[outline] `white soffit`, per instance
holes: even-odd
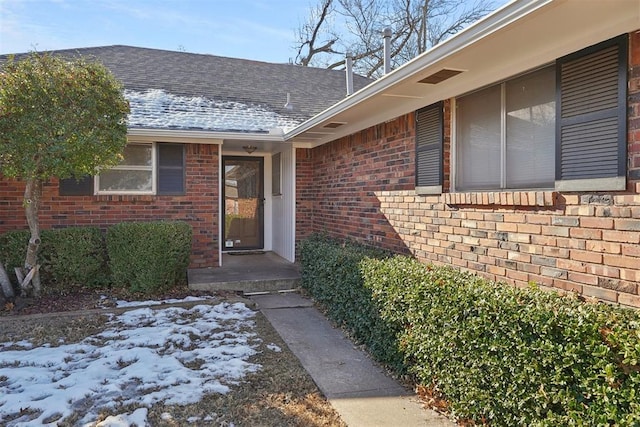
[[[515,0],[451,38],[309,120],[285,135],[286,139],[307,147],[314,147],[394,118],[439,101],[454,97],[549,63],[560,57],[624,33],[632,32],[640,28],[640,0]],[[437,84],[419,82],[443,70],[463,71],[449,76]],[[336,122],[344,123],[331,131],[325,124]]]
[[[209,131],[181,130],[149,129],[129,128],[127,134],[128,141],[149,142],[172,142],[222,145],[222,144],[230,141],[253,142],[270,142],[283,143],[285,138],[281,135],[259,133],[213,132]]]

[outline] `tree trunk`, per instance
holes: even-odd
[[[24,267],[26,276],[34,267],[36,269],[31,281],[26,281],[21,284],[22,290],[22,295],[25,296],[28,292],[29,288],[33,287],[33,293],[35,297],[39,297],[41,293],[40,275],[37,266],[37,260],[38,250],[41,242],[40,233],[38,212],[42,193],[42,181],[37,178],[27,180],[24,197],[25,212],[31,235],[27,249]]]
[[[5,299],[11,300],[15,297],[13,288],[7,273],[1,261],[0,263],[0,286]]]

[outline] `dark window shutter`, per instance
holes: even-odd
[[[419,110],[416,113],[416,187],[428,187],[432,188],[438,192],[442,191],[443,176],[442,165],[443,129],[443,103],[437,103]]]
[[[281,182],[281,153],[275,153],[272,157],[272,195],[282,195]]]
[[[74,178],[60,179],[59,182],[59,196],[75,196],[94,195],[94,176],[86,176],[78,179]]]
[[[158,164],[157,179],[157,195],[183,195],[185,192],[185,165],[184,144],[157,143]]]
[[[626,173],[626,110],[627,66],[627,36],[623,35],[559,59],[557,63],[557,122],[556,181],[595,179],[623,178],[616,181],[623,186]],[[604,187],[591,189],[611,190],[624,188],[605,188],[612,186],[611,182],[604,181]]]

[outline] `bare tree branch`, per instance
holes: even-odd
[[[297,32],[298,41],[296,63],[307,66],[321,66],[331,69],[341,68],[344,64],[343,53],[349,51],[353,53],[355,71],[369,77],[380,77],[384,64],[382,30],[386,27],[392,28],[391,51],[392,68],[398,67],[479,19],[494,8],[491,0],[477,0],[471,5],[465,0],[320,0],[320,4],[311,11],[308,21]]]
[[[318,8],[319,13],[314,23],[314,12],[307,22],[299,31],[299,43],[298,52],[296,58],[296,63],[305,66],[309,65],[313,57],[321,53],[337,54],[338,52],[334,51],[332,47],[338,39],[337,35],[331,38],[318,47],[315,46],[322,28],[326,25],[327,18],[332,11],[333,0],[322,0],[322,4]],[[305,55],[302,54],[305,49],[307,50]]]

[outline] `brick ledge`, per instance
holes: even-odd
[[[445,203],[449,205],[489,205],[512,206],[554,206],[560,193],[553,191],[504,191],[502,192],[477,192],[455,193],[447,193],[443,194]]]

